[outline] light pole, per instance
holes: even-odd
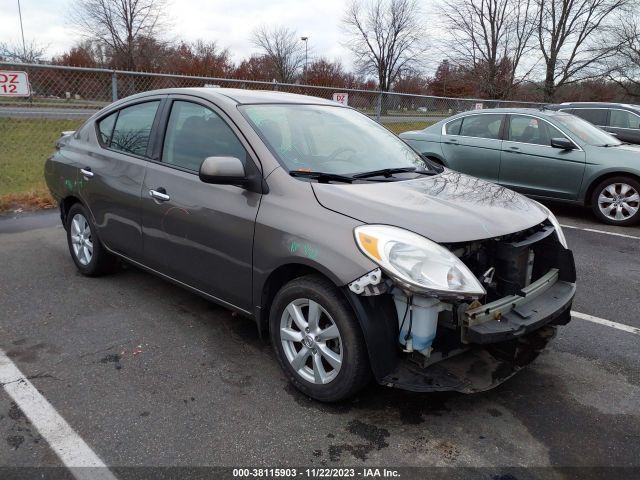
[[[302,38],[301,36],[301,41],[305,42],[305,61],[303,75],[304,82],[306,85],[307,81],[307,71],[308,51],[308,41],[309,37],[307,36],[303,36]]]
[[[23,61],[27,62],[26,55],[27,57],[26,50],[26,46],[24,36],[23,24],[22,19],[21,9],[20,0],[17,1],[18,4],[20,24],[22,40],[23,52],[24,59]]]

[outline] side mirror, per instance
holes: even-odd
[[[244,166],[241,160],[235,157],[221,156],[213,156],[206,158],[200,166],[199,177],[202,182],[216,184],[245,185],[248,181]]]
[[[565,138],[552,138],[551,141],[551,147],[558,148],[564,150],[572,150],[576,148],[574,143],[571,141]]]

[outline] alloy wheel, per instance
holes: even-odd
[[[624,221],[635,215],[640,207],[640,196],[637,190],[629,184],[623,183],[612,183],[602,190],[598,198],[598,206],[601,213],[606,217],[614,221]]]
[[[291,366],[301,378],[313,384],[326,384],[335,379],[339,372],[343,361],[343,347],[339,329],[330,314],[318,303],[308,298],[300,298],[289,303],[282,313],[280,324],[280,338],[285,355]]]
[[[72,219],[71,224],[71,241],[74,254],[79,263],[84,266],[88,265],[90,263],[93,256],[93,245],[90,226],[85,216],[80,213],[76,213]]]

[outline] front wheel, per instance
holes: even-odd
[[[346,298],[331,282],[320,276],[311,275],[296,279],[286,284],[276,295],[270,313],[270,336],[277,358],[288,379],[303,393],[320,401],[333,402],[345,399],[353,395],[370,381],[371,374],[366,347],[361,329]]]
[[[594,190],[591,201],[593,210],[596,216],[606,224],[625,226],[637,223],[640,219],[640,183],[632,178],[620,176],[607,179],[599,184]]]

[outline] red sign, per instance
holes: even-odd
[[[5,96],[30,97],[30,90],[27,72],[15,71],[4,71],[0,70],[0,96]]]
[[[348,105],[348,93],[334,93],[333,96],[333,101],[335,101],[344,105]]]

